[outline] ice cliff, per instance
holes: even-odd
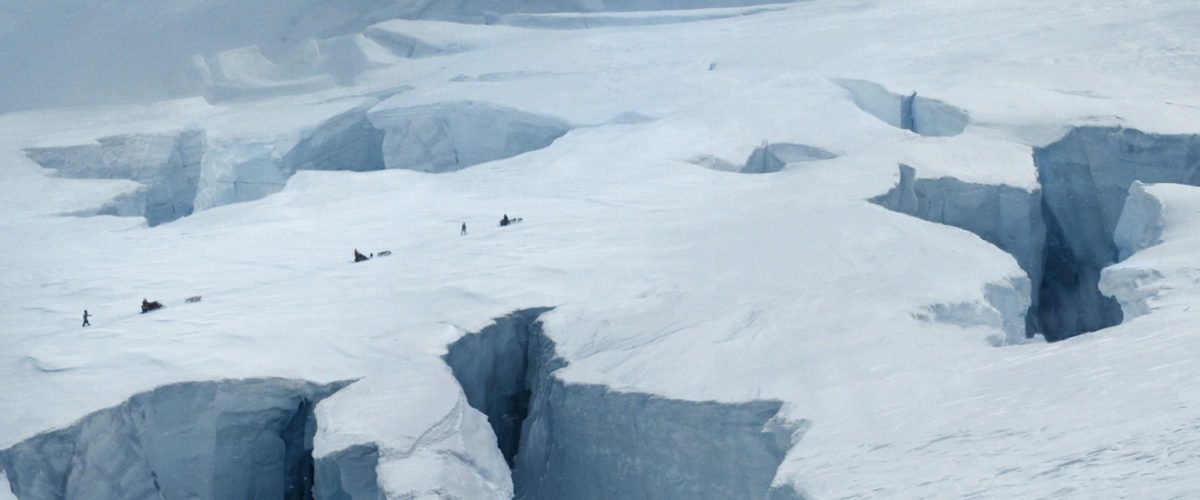
[[[951,136],[960,134],[970,122],[970,117],[965,111],[938,100],[919,96],[916,92],[906,95],[892,93],[882,86],[865,80],[843,79],[835,79],[834,82],[849,91],[855,104],[864,111],[893,126],[925,136]]]
[[[545,147],[572,128],[562,120],[481,102],[461,101],[411,107],[377,109],[369,115],[372,125],[385,131],[382,147],[384,164],[389,168],[401,168],[434,173],[453,171],[484,162],[502,159]]]
[[[57,148],[37,148],[25,150],[28,156],[43,167],[55,169],[60,176],[78,178],[129,179],[144,184],[140,190],[127,194],[96,210],[98,214],[129,216],[144,216],[152,226],[191,214],[202,170],[206,161],[207,140],[204,131],[189,130],[171,134],[126,135],[101,138],[94,144]]]
[[[311,498],[313,481],[312,440],[316,427],[313,406],[347,383],[322,385],[285,379],[253,379],[171,384],[132,397],[121,405],[87,415],[68,428],[45,432],[0,452],[0,463],[16,496],[25,499],[121,498],[126,499],[176,498]]]
[[[776,400],[735,403],[681,401],[645,393],[619,391],[599,385],[563,382],[554,373],[566,365],[536,319],[547,309],[525,309],[499,319],[496,323],[451,345],[445,357],[473,407],[487,415],[502,453],[513,467],[513,482],[517,497],[534,499],[573,498],[765,498],[769,493],[781,498],[800,495],[789,488],[771,489],[777,467],[806,423],[788,421],[778,416],[782,404]]]
[[[1099,286],[1101,271],[1154,238],[1153,229],[1132,221],[1119,228],[1118,221],[1127,203],[1131,203],[1128,220],[1147,220],[1156,202],[1145,196],[1135,182],[1166,182],[1200,185],[1200,137],[1192,135],[1157,135],[1124,128],[1082,127],[1073,129],[1060,140],[1033,151],[1041,189],[1032,191],[1008,186],[965,183],[955,178],[919,179],[913,166],[901,165],[897,187],[871,200],[892,210],[970,231],[1014,256],[1034,284],[1026,333],[1042,333],[1050,340],[1059,340],[1121,323],[1122,313],[1117,301],[1101,293]]]

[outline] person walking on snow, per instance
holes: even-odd
[[[466,235],[467,233],[467,226],[465,222],[463,222],[461,228],[460,235]]]
[[[83,320],[82,327],[85,327],[90,326],[89,318],[89,314],[87,310],[85,309],[83,313]]]

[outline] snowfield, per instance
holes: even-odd
[[[1200,491],[1200,307],[1200,106],[1200,5],[1185,1],[813,1],[773,4],[744,0],[512,1],[508,0],[301,2],[138,1],[122,7],[66,0],[0,9],[0,270],[0,498],[514,498],[1177,498]],[[142,298],[163,302],[161,311],[137,314]],[[353,249],[376,257],[352,264]],[[500,228],[502,214],[522,221]]]

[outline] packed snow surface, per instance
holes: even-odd
[[[93,490],[118,496],[381,498],[549,498],[1186,497],[1200,489],[1199,317],[1200,132],[1200,5],[1186,1],[813,1],[772,4],[750,0],[171,1],[96,2],[63,0],[0,5],[0,261],[0,474],[0,498],[73,498]],[[139,315],[140,299],[162,301],[164,309]],[[353,250],[376,257],[352,264]]]

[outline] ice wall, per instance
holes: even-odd
[[[941,101],[918,96],[915,92],[908,95],[903,95],[892,93],[882,86],[869,81],[849,79],[834,79],[835,83],[849,91],[854,102],[860,109],[893,126],[925,136],[951,136],[961,134],[970,122],[970,117],[965,111]]]
[[[1200,185],[1200,135],[1156,135],[1125,128],[1084,127],[1074,129],[1059,141],[1035,150],[1034,157],[1038,167],[1048,231],[1043,276],[1040,291],[1039,321],[1048,339],[1057,340],[1115,325],[1122,321],[1122,313],[1117,301],[1102,294],[1098,287],[1101,270],[1121,257],[1114,236],[1126,198],[1134,181]]]
[[[465,336],[450,346],[444,358],[458,380],[471,406],[486,414],[497,439],[498,445],[507,462],[512,466],[520,440],[522,423],[527,415],[531,394],[528,388],[530,340],[529,330],[541,314],[550,308],[535,308],[518,311],[501,318],[476,334]]]
[[[1114,231],[1113,240],[1118,252],[1118,260],[1123,260],[1143,249],[1156,245],[1161,242],[1164,225],[1164,206],[1161,200],[1147,191],[1145,183],[1134,181],[1131,186],[1122,211]]]
[[[356,445],[315,460],[315,481],[313,498],[323,500],[364,500],[381,499],[385,497],[380,489],[376,470],[379,462],[379,449],[374,445]]]
[[[1101,292],[1114,298],[1120,305],[1125,321],[1147,314],[1153,309],[1171,307],[1187,310],[1189,302],[1186,296],[1196,283],[1200,283],[1200,267],[1196,266],[1196,249],[1200,240],[1200,220],[1194,216],[1200,213],[1200,187],[1175,184],[1147,184],[1135,181],[1131,187],[1113,237],[1122,261],[1103,269],[1099,285]]]
[[[383,109],[371,112],[369,118],[374,127],[384,130],[383,159],[387,168],[400,168],[435,173],[454,171],[484,162],[502,159],[546,147],[570,130],[570,125],[558,119],[482,102],[459,101],[411,107]]]
[[[733,404],[673,400],[642,393],[618,393],[605,386],[570,384],[551,377],[536,386],[521,453],[517,457],[514,479],[518,495],[527,498],[634,498],[659,499],[730,498],[762,498],[769,494],[776,470],[790,446],[794,425],[775,419],[782,403],[773,400]]]
[[[253,379],[173,384],[135,395],[121,405],[87,415],[68,428],[45,432],[0,452],[0,463],[18,499],[62,498],[67,499],[108,498],[135,499],[184,498],[274,498],[297,499],[311,498],[313,481],[312,440],[316,427],[312,406],[350,382],[323,385],[284,379]]]
[[[893,189],[871,201],[891,210],[934,222],[967,230],[1014,256],[1035,288],[1041,281],[1046,230],[1042,220],[1042,196],[1039,190],[1031,191],[1010,186],[967,183],[951,177],[918,180],[914,167],[900,164],[900,180]],[[1002,321],[1010,340],[1036,330],[1033,319],[1039,306],[1036,293],[1029,300],[1031,309],[1021,325],[1013,325],[1010,319]]]
[[[363,171],[380,170],[385,168],[383,152],[384,131],[375,127],[367,118],[367,111],[376,103],[372,102],[328,119],[300,141],[282,157],[282,166],[285,172],[294,172],[298,170],[340,170]]]
[[[201,172],[199,184],[194,203],[195,212],[219,206],[258,199],[283,189],[291,173],[282,172],[274,152],[274,142],[245,142],[234,140],[214,140],[209,143],[208,158]]]
[[[122,195],[96,209],[78,212],[82,215],[144,216],[150,226],[169,222],[198,211],[228,204],[258,199],[281,190],[296,170],[378,170],[383,168],[383,131],[374,127],[367,118],[367,110],[378,101],[373,101],[325,120],[306,134],[281,157],[276,152],[278,142],[260,142],[225,139],[210,140],[203,130],[191,130],[167,134],[123,135],[98,139],[97,144],[27,149],[26,153],[32,160],[64,177],[129,179],[144,184],[142,188]]]
[[[144,184],[144,190],[123,197],[97,210],[99,214],[145,216],[151,226],[174,220],[192,214],[201,171],[206,161],[207,138],[205,132],[196,129],[169,134],[122,135],[98,139],[96,144],[63,147],[26,149],[27,156],[44,167],[57,170],[59,176],[78,178],[129,179]]]
[[[451,346],[445,358],[462,386],[471,405],[488,416],[502,451],[513,461],[514,487],[519,498],[658,498],[765,498],[771,493],[780,498],[799,497],[791,488],[770,489],[775,472],[802,424],[779,418],[780,401],[755,401],[744,403],[699,402],[675,400],[649,394],[616,392],[606,386],[564,383],[553,374],[565,364],[535,318],[545,309],[520,310],[477,334],[466,336]]]
[[[903,166],[897,187],[872,201],[896,211],[968,230],[1013,255],[1033,283],[1032,305],[1027,320],[1027,332],[1040,332],[1051,342],[1121,323],[1123,309],[1117,300],[1100,292],[1101,271],[1157,237],[1153,227],[1143,223],[1155,210],[1154,201],[1143,194],[1136,182],[1167,182],[1200,186],[1200,135],[1156,135],[1125,128],[1085,127],[1074,129],[1058,141],[1033,151],[1042,190],[1031,192],[1009,187],[968,184],[952,178],[916,179],[914,168]],[[1124,228],[1118,225],[1127,197],[1131,204]],[[1132,303],[1124,309],[1140,313],[1137,305]]]
[[[1124,260],[1139,251],[1160,244],[1165,224],[1163,201],[1146,190],[1146,184],[1136,181],[1132,185],[1116,227],[1113,238],[1118,251],[1118,260]],[[1098,285],[1101,293],[1116,300],[1121,309],[1124,322],[1148,313],[1150,309],[1149,301],[1159,294],[1164,285],[1159,283],[1164,276],[1158,269],[1134,265],[1116,265],[1103,268]]]
[[[298,170],[332,170],[365,171],[384,169],[382,150],[383,131],[373,127],[366,116],[368,109],[378,101],[371,101],[365,104],[327,119],[302,135],[299,141],[280,157],[276,152],[278,144],[273,142],[259,143],[235,141],[214,141],[210,146],[210,161],[203,172],[195,205],[197,210],[262,198],[284,188],[289,178]]]

